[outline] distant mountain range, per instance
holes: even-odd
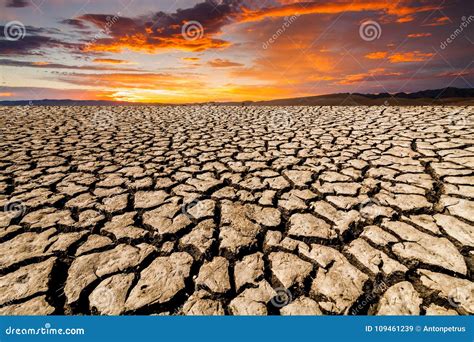
[[[474,88],[454,88],[450,87],[440,89],[419,91],[412,93],[406,93],[402,92],[394,94],[385,93],[375,94],[347,93],[342,93],[316,96],[273,100],[268,101],[250,102],[245,102],[245,104],[254,105],[266,105],[283,106],[306,105],[308,106],[333,105],[349,106],[354,105],[392,105],[396,106],[419,105],[474,105]]]
[[[343,93],[295,98],[280,99],[265,101],[223,102],[215,102],[199,103],[199,105],[227,105],[246,106],[250,105],[263,106],[314,106],[329,105],[333,106],[372,105],[392,105],[396,106],[419,105],[474,105],[474,88],[459,88],[450,87],[440,89],[419,91],[412,93],[406,93],[402,92],[394,94],[385,93],[375,94]],[[20,101],[0,101],[0,105],[7,106],[29,105],[50,106],[113,106],[130,105],[134,106],[151,105],[159,106],[167,104],[149,103],[140,103],[107,101],[79,100],[55,100],[46,99],[42,100]],[[187,105],[198,105],[197,103]]]

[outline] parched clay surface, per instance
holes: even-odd
[[[0,314],[60,314],[273,315],[377,314],[381,315],[474,314],[474,107],[227,107],[223,106],[85,107],[25,107],[0,107]]]

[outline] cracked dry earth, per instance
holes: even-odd
[[[473,107],[172,107],[0,107],[2,133],[0,157],[0,314],[62,314],[257,315],[386,314],[437,315],[474,314],[473,258],[474,254],[474,142]]]

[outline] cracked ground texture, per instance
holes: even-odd
[[[473,107],[153,107],[1,107],[0,178],[0,314],[74,314],[245,315],[398,314],[403,315],[474,314],[474,142]]]

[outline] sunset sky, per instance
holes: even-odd
[[[181,103],[214,101],[263,100],[344,92],[380,93],[408,92],[452,86],[471,89],[474,83],[474,0],[441,0],[437,1],[411,0],[306,1],[294,0],[58,0],[0,0],[0,100],[41,99],[112,100],[140,102]]]

